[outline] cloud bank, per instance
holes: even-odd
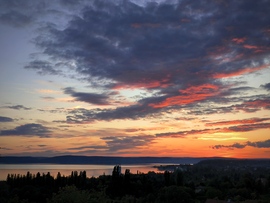
[[[45,137],[49,137],[52,131],[48,128],[40,124],[32,123],[28,124],[26,124],[18,126],[13,129],[7,130],[1,130],[0,132],[0,136],[25,136],[30,137],[34,136]]]
[[[223,148],[236,149],[234,148],[240,149],[244,148],[250,146],[248,147],[261,148],[270,148],[270,139],[268,140],[263,141],[251,142],[250,141],[240,144],[242,143],[235,143],[231,145],[215,145],[211,147],[214,149],[219,149]]]
[[[130,119],[137,118],[136,112],[147,109],[141,116],[147,116],[162,111],[166,111],[168,107],[173,108],[191,107],[193,105],[213,102],[217,105],[220,101],[225,101],[230,96],[234,96],[240,91],[250,90],[250,86],[242,89],[230,88],[222,79],[245,75],[269,68],[269,51],[268,12],[269,4],[265,2],[245,1],[211,1],[207,3],[200,1],[192,2],[184,0],[173,2],[147,2],[140,4],[128,1],[109,2],[105,1],[96,1],[86,6],[82,4],[83,8],[79,14],[71,17],[65,28],[60,29],[52,24],[47,24],[33,42],[43,50],[43,54],[53,60],[36,59],[30,62],[25,68],[35,70],[41,74],[64,75],[71,67],[59,65],[60,63],[73,64],[72,68],[80,79],[89,83],[90,87],[102,90],[103,94],[76,92],[71,86],[64,89],[65,93],[73,96],[76,100],[98,105],[106,105],[110,103],[108,93],[115,90],[138,89],[144,89],[152,93],[135,104],[124,108],[110,109],[100,112],[90,111],[82,118],[88,120],[98,119],[129,118],[122,115],[122,110],[128,113]],[[242,99],[242,104],[235,104],[229,111],[240,109],[247,112],[252,110],[248,107],[254,103],[248,99]],[[76,115],[69,115],[66,120],[76,119]],[[261,106],[264,99],[258,96],[255,100],[261,100]],[[269,85],[266,84],[263,88],[267,90]],[[263,107],[269,109],[269,105]],[[251,12],[246,12],[247,8]]]
[[[12,118],[0,116],[0,122],[13,122],[14,120]]]

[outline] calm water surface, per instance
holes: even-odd
[[[70,175],[72,171],[86,171],[87,177],[97,177],[104,174],[107,175],[111,175],[114,165],[73,165],[53,164],[0,164],[0,180],[6,180],[7,175],[10,174],[16,174],[25,175],[28,171],[33,174],[35,174],[39,172],[42,174],[43,173],[47,174],[49,171],[52,176],[56,177],[57,173],[60,172],[62,176],[63,175],[68,176]],[[153,164],[149,165],[122,165],[122,173],[124,173],[126,169],[130,169],[131,173],[135,173],[139,172],[143,173],[147,173],[150,171],[158,172],[156,168],[153,168],[154,165],[161,165],[159,164]],[[163,165],[165,165],[164,162]]]

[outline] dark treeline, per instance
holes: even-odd
[[[221,163],[212,161],[210,162],[204,162],[194,165],[181,165],[174,167],[174,171],[166,171],[161,173],[149,172],[146,174],[140,173],[132,175],[128,169],[122,174],[120,166],[115,166],[112,175],[104,175],[88,178],[85,171],[78,172],[74,171],[68,176],[64,176],[59,173],[54,178],[50,173],[44,174],[39,173],[35,174],[28,173],[24,175],[19,175],[9,174],[6,181],[2,181],[0,187],[0,202],[14,203],[19,202],[28,203],[32,203],[36,202],[41,203],[81,203],[85,202],[98,203],[102,202],[107,203],[139,203],[143,202],[148,203],[159,203],[163,202],[174,203],[178,202],[183,203],[204,203],[208,199],[231,200],[231,202],[244,202],[247,200],[256,200],[255,202],[270,203],[270,167],[266,165],[247,166]]]

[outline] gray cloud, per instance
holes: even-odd
[[[66,150],[84,150],[81,152],[96,152],[103,153],[107,152],[114,153],[124,152],[124,151],[132,149],[133,151],[138,148],[147,146],[155,141],[155,136],[146,135],[128,136],[124,135],[126,136],[115,136],[101,137],[100,139],[104,141],[105,141],[106,145],[90,145],[75,147],[69,148]]]
[[[68,87],[66,88],[64,88],[64,93],[70,95],[76,99],[76,101],[80,101],[92,104],[101,105],[108,105],[110,104],[109,100],[109,96],[104,93],[104,94],[91,93],[77,92],[73,89],[75,88]]]
[[[235,143],[231,145],[216,145],[212,146],[213,149],[228,148],[232,149],[236,148],[240,149],[244,148],[248,146],[256,148],[270,148],[270,139],[268,140],[263,141],[251,142],[249,141],[242,144],[240,143]]]
[[[0,122],[13,122],[14,120],[12,118],[0,116]]]
[[[7,108],[17,110],[30,110],[33,108],[29,108],[22,105],[14,105],[12,106],[4,106],[4,108]]]
[[[28,69],[32,69],[36,70],[38,74],[43,75],[57,75],[61,74],[61,71],[56,69],[51,62],[38,60],[34,60],[36,61],[31,61],[31,62],[23,68]]]
[[[47,100],[54,100],[56,98],[48,96],[43,97],[45,96],[41,97],[42,99]]]
[[[16,27],[21,27],[29,24],[33,21],[32,20],[31,16],[26,15],[22,13],[14,11],[9,11],[9,12],[1,14],[0,17],[0,22],[7,24],[12,25]]]
[[[69,148],[66,150],[83,150],[87,149],[90,150],[88,149],[93,150],[104,150],[105,148],[105,150],[109,148],[106,146],[92,145],[91,146],[87,146],[75,147]]]
[[[106,137],[100,138],[105,141],[108,146],[108,150],[112,152],[114,152],[129,149],[133,149],[139,147],[146,146],[155,141],[153,140],[156,139],[154,136],[146,135],[141,135],[137,136],[122,136],[124,137],[118,136],[119,137],[113,136]]]
[[[119,107],[115,109],[94,109],[90,110],[82,108],[80,108],[70,111],[68,116],[66,118],[68,123],[81,123],[94,122],[100,120],[111,121],[109,120],[127,119],[131,119],[136,120],[142,118],[152,118],[156,117],[160,115],[161,109],[156,109],[143,105],[137,104],[139,105],[134,105],[123,107]]]
[[[247,142],[247,144],[248,146],[252,146],[258,148],[270,148],[270,138],[269,140],[254,142]]]
[[[252,124],[249,124],[234,126],[228,128],[229,131],[236,132],[246,132],[255,130],[260,129],[266,129],[270,128],[270,123],[256,123]]]
[[[13,150],[10,148],[4,147],[0,147],[0,150]]]
[[[267,90],[268,91],[270,91],[270,83],[266,83],[266,84],[260,86],[263,88]]]
[[[52,131],[48,128],[40,124],[32,123],[30,124],[28,124],[22,125],[10,130],[1,130],[0,132],[0,136],[27,136],[29,137],[34,136],[45,137],[49,137]]]

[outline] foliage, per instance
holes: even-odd
[[[85,203],[90,202],[90,196],[89,192],[82,190],[80,190],[73,185],[74,186],[65,186],[63,189],[62,187],[56,195],[55,192],[50,200],[48,200],[48,203]]]

